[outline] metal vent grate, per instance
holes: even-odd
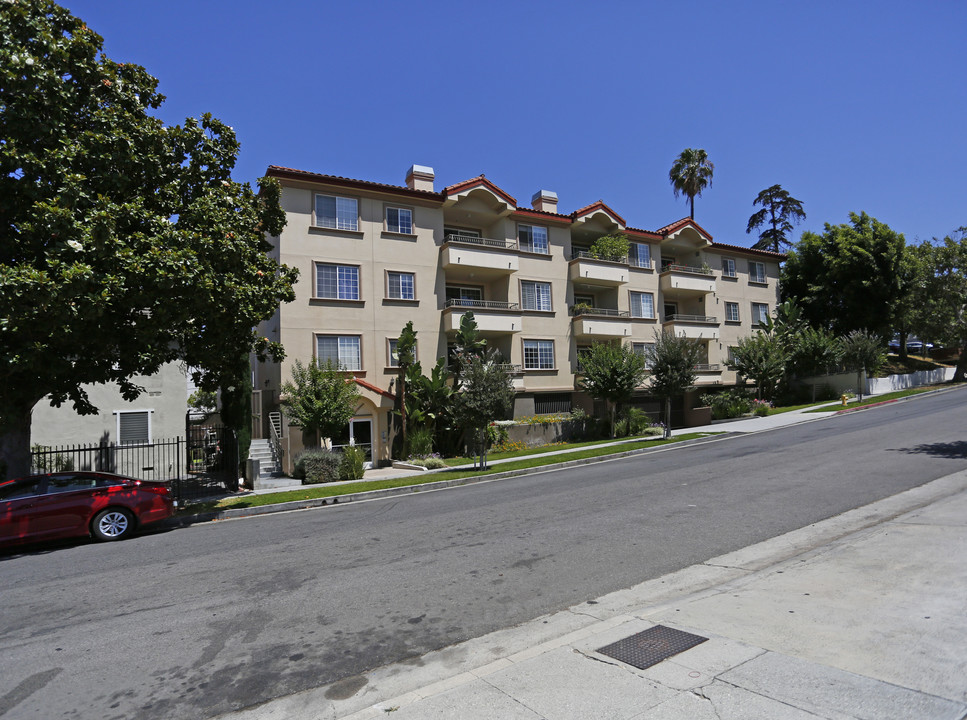
[[[597,652],[638,668],[645,669],[660,662],[706,641],[706,638],[660,625],[656,626],[601,648]]]

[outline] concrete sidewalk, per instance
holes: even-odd
[[[962,472],[759,544],[563,611],[367,674],[228,716],[236,720],[291,720],[332,718],[413,720],[435,718],[560,720],[610,718],[645,720],[847,719],[967,719],[967,472]],[[598,652],[602,647],[657,625],[684,631],[708,640],[641,670]]]

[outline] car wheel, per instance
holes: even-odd
[[[123,539],[131,535],[134,529],[134,519],[129,511],[117,508],[111,508],[102,511],[95,516],[92,525],[92,531],[94,538],[100,541],[115,541]]]

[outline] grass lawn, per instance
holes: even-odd
[[[553,443],[545,445],[532,447],[527,449],[502,452],[488,452],[488,460],[500,460],[517,457],[525,457],[531,455],[597,445],[611,442],[634,441],[634,438],[603,438],[601,439],[574,443],[566,442]],[[470,464],[474,462],[474,458],[470,457],[445,458],[446,463],[450,466]],[[660,439],[660,435],[648,437],[643,435],[639,440],[652,439]]]
[[[834,403],[838,406],[840,405],[840,401],[836,400],[823,400],[825,401],[820,401],[791,406],[775,407],[770,410],[769,415],[780,414],[797,410],[821,406],[827,406]],[[821,411],[827,411],[830,409],[825,407]],[[819,409],[816,410],[818,413]]]
[[[447,480],[484,476],[502,472],[543,466],[561,462],[609,455],[633,450],[659,446],[716,434],[707,432],[697,432],[678,436],[668,440],[659,438],[627,442],[614,446],[593,448],[559,455],[527,458],[512,462],[501,463],[486,470],[453,470],[432,472],[397,478],[338,485],[320,485],[304,486],[299,489],[280,492],[192,504],[179,511],[180,516],[219,510],[254,507],[308,499],[324,498],[396,487],[406,487]],[[556,450],[567,449],[596,443],[581,443],[552,446]],[[534,454],[529,451],[522,451],[527,454]]]
[[[876,377],[886,377],[892,374],[904,374],[950,366],[932,360],[926,357],[909,355],[906,361],[901,360],[899,356],[895,354],[889,354],[885,364],[876,375]]]
[[[848,405],[846,409],[852,409],[897,399],[937,389],[944,386],[922,386],[924,387],[913,388],[875,396],[869,396],[860,402],[853,402]],[[808,412],[815,412],[826,411],[825,408],[807,411]]]

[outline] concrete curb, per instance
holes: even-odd
[[[318,508],[440,490],[467,485],[516,477],[662,451],[769,431],[791,426],[785,425],[775,428],[768,427],[751,432],[722,432],[713,436],[671,443],[656,447],[611,453],[603,455],[502,472],[488,472],[482,475],[444,481],[426,482],[414,485],[319,498],[300,500],[248,508],[231,509],[172,518],[157,525],[163,528],[178,528],[206,522],[235,519]],[[843,410],[826,415],[806,418],[795,424],[813,422],[845,414],[930,395],[953,391],[962,386],[957,385],[929,391],[865,406]],[[443,469],[434,472],[447,472]]]
[[[220,520],[244,518],[262,515],[325,507],[432,491],[573,467],[577,467],[593,463],[658,452],[729,438],[739,433],[724,433],[706,437],[669,443],[656,447],[637,449],[519,469],[500,472],[486,472],[481,475],[449,480],[425,482],[415,485],[339,495],[322,498],[306,499],[249,508],[229,509],[173,518],[159,523],[157,527],[170,528],[186,527],[195,524]]]

